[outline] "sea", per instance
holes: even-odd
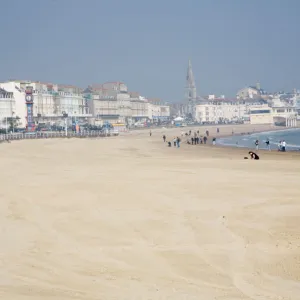
[[[223,146],[238,147],[253,149],[255,149],[255,141],[259,139],[259,149],[267,149],[267,146],[265,142],[269,139],[271,148],[273,150],[277,150],[279,142],[285,140],[287,145],[286,150],[289,151],[300,151],[300,128],[294,128],[292,129],[288,129],[276,131],[271,131],[256,133],[245,133],[241,135],[235,135],[228,137],[220,138],[216,140],[216,143]]]

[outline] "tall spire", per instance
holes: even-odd
[[[187,72],[186,83],[186,93],[185,97],[187,102],[196,101],[197,96],[195,82],[193,73],[192,68],[191,60],[189,59]]]
[[[193,119],[195,118],[195,108],[197,97],[195,81],[193,73],[192,68],[191,60],[189,58],[187,73],[186,79],[185,94],[185,104],[186,102],[185,114],[188,118]]]

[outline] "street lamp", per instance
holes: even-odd
[[[74,111],[73,113],[74,117],[74,122],[76,126],[76,121],[77,121],[76,117],[76,113],[78,112]]]
[[[12,111],[12,128],[14,134],[14,116],[15,112]]]
[[[68,123],[67,125],[68,114],[65,112],[63,112],[63,117],[65,120],[65,135],[68,136]]]

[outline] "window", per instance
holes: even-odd
[[[254,110],[250,111],[250,114],[266,114],[270,113],[270,110],[266,109],[267,110]]]

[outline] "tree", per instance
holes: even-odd
[[[7,121],[9,125],[9,131],[14,131],[14,129],[18,127],[19,123],[20,117],[16,116],[17,117],[13,117],[7,118]]]

